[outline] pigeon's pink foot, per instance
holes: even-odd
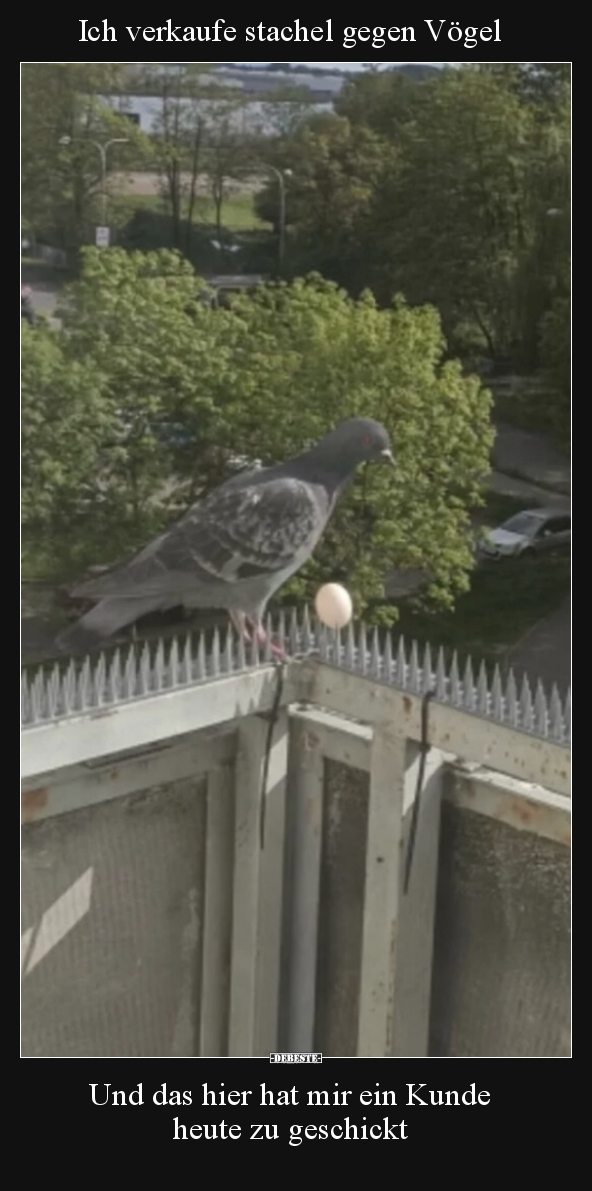
[[[272,653],[276,659],[281,662],[287,662],[291,661],[290,655],[288,655],[282,647],[271,642],[270,648]]]
[[[282,662],[287,662],[291,660],[289,656],[282,647],[269,640],[269,646],[270,650],[275,659]],[[266,631],[261,624],[253,625],[254,631],[256,635],[258,643],[261,649],[264,649],[268,641],[268,636]]]
[[[267,634],[262,625],[251,620],[241,613],[231,612],[230,615],[232,622],[239,635],[242,636],[246,644],[251,644],[255,635],[259,646],[262,651],[265,647],[268,639]],[[283,662],[287,662],[291,660],[289,656],[282,647],[270,640],[270,650],[276,660]]]

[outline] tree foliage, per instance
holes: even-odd
[[[323,115],[312,118],[293,138],[278,161],[292,172],[287,184],[286,223],[297,232],[288,262],[292,274],[313,270],[324,273],[355,291],[357,277],[362,279],[360,229],[370,207],[374,190],[389,158],[389,147],[373,132],[365,127],[355,128],[347,118]],[[276,224],[278,212],[277,183],[271,182],[258,194],[255,206],[260,217]]]
[[[541,353],[543,368],[555,394],[552,411],[551,427],[564,447],[570,446],[571,414],[571,306],[569,297],[556,297],[550,310],[546,312],[541,321]]]
[[[569,253],[568,218],[562,225],[567,234],[559,235],[549,212],[569,213],[570,133],[568,65],[538,63],[506,65],[488,64],[445,70],[420,83],[390,72],[366,72],[346,84],[336,104],[339,117],[319,132],[313,128],[284,145],[284,158],[298,162],[290,192],[288,219],[292,234],[292,263],[295,270],[318,261],[325,275],[345,283],[353,293],[368,284],[381,302],[388,305],[394,292],[402,291],[411,303],[433,302],[440,311],[448,341],[459,350],[476,349],[493,357],[512,355],[519,366],[528,370],[540,365],[540,321],[554,302]]]
[[[105,104],[104,97],[118,90],[122,64],[26,63],[22,65],[21,117],[22,216],[24,229],[36,239],[66,248],[75,248],[85,240],[94,239],[93,226],[101,221],[100,197],[102,178],[101,159],[94,142],[117,137],[127,137],[128,145],[118,144],[111,149],[108,164],[109,170],[117,163],[121,167],[137,157],[144,147],[143,138],[133,124],[125,118],[124,107],[118,113]],[[69,144],[61,143],[69,137]]]
[[[76,559],[114,562],[125,548],[135,547],[227,475],[232,457],[260,458],[265,464],[291,456],[344,418],[357,414],[379,418],[392,432],[397,468],[363,468],[305,574],[295,580],[290,593],[310,595],[320,579],[342,579],[352,588],[359,610],[383,596],[383,577],[390,567],[423,567],[431,577],[433,598],[446,605],[465,587],[472,562],[468,510],[478,502],[490,446],[489,397],[475,377],[464,377],[458,363],[442,363],[445,347],[438,315],[432,307],[411,309],[401,300],[381,311],[369,292],[356,301],[318,275],[286,284],[261,286],[252,296],[238,296],[228,310],[215,309],[203,300],[203,283],[176,252],[130,253],[89,249],[84,254],[82,279],[71,288],[64,307],[64,329],[58,333],[26,331],[23,340],[25,391],[23,502],[25,529],[60,531]]]
[[[22,324],[21,428],[22,523],[25,542],[41,558],[41,565],[47,565],[48,554],[57,570],[66,561],[74,562],[85,555],[81,545],[92,518],[96,529],[91,547],[108,531],[102,501],[101,482],[105,461],[105,447],[115,434],[115,419],[104,389],[103,380],[90,361],[72,359],[64,349],[64,341],[45,325],[30,326]]]

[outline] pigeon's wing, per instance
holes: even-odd
[[[330,511],[330,501],[325,491],[295,478],[284,477],[238,487],[230,484],[215,491],[203,502],[190,509],[183,519],[146,547],[128,563],[77,588],[75,593],[99,599],[111,595],[158,598],[173,594],[189,593],[197,585],[232,584],[252,578],[271,576],[305,560],[314,547]]]

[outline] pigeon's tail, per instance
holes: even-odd
[[[99,647],[104,640],[110,637],[118,630],[154,609],[154,601],[149,599],[132,599],[110,598],[101,601],[90,611],[57,638],[56,645],[62,652],[72,654],[87,653]]]

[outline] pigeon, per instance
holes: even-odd
[[[394,463],[387,430],[375,420],[357,417],[346,420],[307,451],[282,464],[251,470],[233,477],[190,508],[184,516],[127,562],[74,588],[73,595],[96,601],[95,606],[56,640],[62,652],[86,653],[146,613],[182,605],[189,609],[216,608],[226,609],[237,632],[249,643],[255,635],[261,644],[267,639],[261,623],[270,597],[308,561],[321,536],[341,494],[352,480],[357,466],[366,461]]]

